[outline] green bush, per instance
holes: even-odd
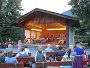
[[[84,43],[88,43],[90,46],[90,36],[75,36],[75,41],[80,41]]]

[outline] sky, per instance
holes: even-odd
[[[36,8],[38,8],[50,11],[58,13],[61,13],[70,9],[71,7],[72,6],[68,5],[68,2],[71,0],[22,0],[21,4],[23,9],[25,10],[21,12],[21,14],[25,14],[30,11]]]

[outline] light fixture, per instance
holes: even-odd
[[[30,30],[37,30],[35,29],[31,28],[33,29]]]
[[[35,30],[38,31],[43,31],[41,30]]]
[[[43,30],[37,29],[32,28],[31,30],[37,31],[41,31]]]
[[[48,30],[66,30],[66,28],[52,28],[50,29],[45,29]]]

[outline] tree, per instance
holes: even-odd
[[[77,15],[80,20],[81,27],[87,29],[89,32],[90,34],[90,0],[72,0],[68,3],[72,6],[72,12],[76,15]]]
[[[20,11],[22,10],[21,5],[21,0],[0,0],[0,34],[1,40],[5,40],[5,37],[6,39],[9,35],[10,37],[9,32],[13,27],[10,26],[13,22],[14,21],[19,17],[20,17]],[[13,32],[14,32],[14,31],[13,30]]]

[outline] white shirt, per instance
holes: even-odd
[[[20,52],[14,57],[19,57],[21,52],[21,54],[22,54],[26,53],[27,55],[29,54],[24,51]]]
[[[74,56],[70,55],[70,58],[68,58],[68,55],[64,55],[61,61],[73,61],[74,60]]]
[[[29,50],[28,48],[25,48],[25,51],[27,54],[31,52]]]
[[[52,48],[48,47],[43,51],[46,52],[54,52]]]

